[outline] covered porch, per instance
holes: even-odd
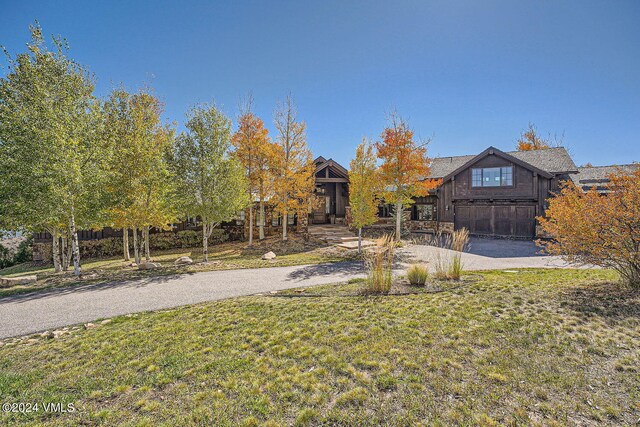
[[[316,185],[315,192],[318,202],[314,207],[311,214],[311,224],[345,224],[346,208],[348,205],[348,171],[336,162],[331,159],[327,160],[322,157],[318,157],[315,161],[316,166],[315,175],[315,181]]]

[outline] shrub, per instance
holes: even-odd
[[[384,293],[388,293],[391,287],[393,277],[392,272],[395,248],[395,242],[393,237],[388,234],[377,240],[377,245],[373,248],[368,250],[365,255],[365,264],[367,271],[367,279],[365,282],[365,293],[374,293],[379,294]]]
[[[193,248],[202,246],[202,231],[185,230],[177,232],[163,232],[150,234],[149,239],[150,250],[164,250],[180,248]],[[79,242],[81,257],[86,258],[99,258],[117,256],[121,255],[123,250],[123,242],[121,237],[113,237],[109,238],[88,240],[80,240]],[[214,229],[209,240],[209,244],[217,244],[225,242],[230,238],[225,229]],[[48,262],[52,259],[51,243],[39,243],[34,245],[34,249],[42,254],[42,259]],[[133,249],[133,238],[129,239],[130,248]]]
[[[428,271],[426,266],[418,264],[414,264],[410,266],[407,272],[407,277],[411,285],[424,286],[428,277]]]
[[[30,261],[32,260],[32,236],[28,236],[27,238],[21,241],[16,248],[15,243],[5,247],[0,242],[0,269],[10,267],[14,265]]]
[[[605,186],[606,195],[599,193],[595,187],[585,193],[571,182],[565,183],[559,194],[549,200],[549,206],[546,212],[547,218],[538,217],[541,229],[553,239],[539,242],[549,253],[562,256],[568,262],[595,265],[616,270],[625,282],[636,288],[640,287],[640,165],[632,174],[625,174],[621,170],[608,176],[609,182]]]

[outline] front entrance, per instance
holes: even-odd
[[[535,218],[536,206],[527,204],[520,205],[512,204],[480,204],[476,205],[472,204],[456,204],[454,212],[455,218],[455,229],[467,228],[471,234],[478,235],[506,237],[512,237],[532,239],[535,233]]]

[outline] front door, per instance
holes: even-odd
[[[329,208],[329,196],[322,196],[318,198],[318,203],[314,208],[312,212],[312,224],[324,224],[328,222],[328,216],[326,213]]]

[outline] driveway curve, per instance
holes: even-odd
[[[79,286],[8,297],[0,299],[0,339],[33,333],[125,314],[171,308],[185,305],[287,289],[333,283],[364,276],[362,262],[341,262],[328,264],[217,271],[158,277],[125,282],[117,282]],[[468,270],[527,268],[565,268],[572,267],[556,257],[544,256],[534,256],[514,258],[499,258],[463,253],[463,269]],[[437,255],[450,256],[452,251],[428,246],[410,245],[398,251],[401,259],[397,267],[401,273],[409,262],[421,262],[432,264]]]

